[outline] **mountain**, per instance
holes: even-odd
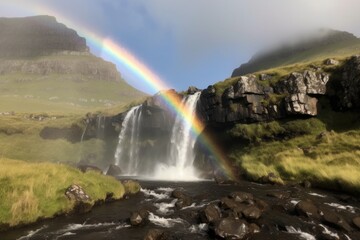
[[[39,112],[44,111],[67,112],[90,111],[122,105],[146,96],[146,95],[127,84],[122,78],[115,65],[91,54],[85,38],[79,36],[75,30],[69,28],[50,16],[35,16],[22,18],[0,18],[0,112],[12,111],[19,112]]]
[[[313,34],[311,38],[305,38],[294,43],[281,46],[272,50],[260,52],[252,57],[249,62],[243,64],[238,68],[233,71],[232,76],[233,77],[239,76],[259,71],[286,65],[302,62],[306,62],[323,59],[331,57],[344,56],[353,54],[360,51],[360,39],[348,32],[326,29],[322,29]]]

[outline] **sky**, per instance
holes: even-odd
[[[84,25],[102,37],[104,41],[110,39],[126,48],[151,69],[170,87],[179,90],[186,90],[188,86],[195,86],[201,89],[230,77],[233,70],[241,64],[246,62],[257,52],[309,31],[320,28],[329,28],[348,31],[360,37],[360,0],[354,0],[60,0],[0,0],[0,17],[17,17],[48,14],[56,16],[59,22],[65,22],[68,27]],[[100,47],[90,44],[90,48],[93,53],[117,64],[118,69],[127,82],[137,88],[150,94],[156,93],[147,84],[122,66],[104,52]],[[48,8],[55,10],[50,14],[43,10]]]

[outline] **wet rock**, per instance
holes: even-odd
[[[252,233],[256,233],[260,232],[261,228],[256,224],[255,223],[251,223],[249,226],[249,232]]]
[[[305,180],[300,184],[305,188],[311,188],[311,182],[307,180]]]
[[[236,201],[227,197],[223,197],[223,199],[222,197],[220,201],[221,203],[221,207],[226,210],[227,209],[231,209],[231,210],[235,209],[238,205]]]
[[[95,166],[89,165],[78,165],[77,168],[81,171],[85,173],[85,172],[92,171],[99,172],[97,173],[103,174],[102,170],[99,168]]]
[[[141,209],[137,212],[133,212],[130,217],[130,223],[133,227],[134,226],[144,225],[147,221],[149,213],[148,212],[146,209]]]
[[[215,204],[210,204],[205,207],[205,208],[200,214],[201,221],[204,223],[211,223],[216,221],[220,219],[221,217],[221,211],[217,205]]]
[[[345,220],[343,217],[334,212],[326,210],[322,210],[320,213],[320,214],[322,217],[322,221],[327,225],[331,227],[334,227],[338,229],[345,230],[346,232],[350,232],[351,231],[351,227],[350,226]]]
[[[90,212],[93,206],[90,202],[84,202],[80,201],[82,202],[76,202],[75,206],[74,207],[73,212],[83,214],[81,213],[86,213]]]
[[[255,206],[250,206],[246,208],[242,211],[243,216],[247,219],[250,220],[255,220],[260,218],[262,213],[260,209]]]
[[[310,201],[301,200],[301,201],[296,204],[295,209],[298,214],[302,216],[305,216],[309,218],[314,218],[319,219],[320,217],[318,212],[318,208]]]
[[[254,201],[256,205],[259,209],[263,211],[269,208],[268,202],[267,204],[265,201],[264,201],[260,199],[254,199]]]
[[[69,200],[73,200],[79,202],[86,202],[91,201],[91,200],[90,196],[86,194],[82,187],[79,185],[74,184],[70,186],[65,190],[65,195]]]
[[[249,229],[248,225],[245,221],[229,217],[227,218],[221,219],[220,221],[215,224],[215,234],[220,237],[227,239],[245,239],[246,235],[249,233]]]
[[[241,202],[240,203],[244,202],[248,200],[253,200],[254,198],[252,194],[251,193],[241,192],[234,192],[229,195],[229,196],[237,202]]]
[[[190,206],[191,205],[193,201],[191,197],[185,193],[183,189],[176,189],[172,192],[171,196],[178,199],[178,200],[175,204],[176,207],[180,209],[184,207]]]
[[[279,199],[286,199],[290,197],[290,193],[286,192],[270,192],[272,193],[267,193],[267,196],[273,197]]]
[[[360,230],[360,216],[354,218],[353,217],[352,222],[354,225],[355,226]]]
[[[122,171],[120,167],[114,164],[111,164],[108,169],[106,175],[113,176],[117,176],[123,173],[122,172]]]
[[[144,238],[144,240],[164,240],[168,239],[167,236],[168,235],[164,230],[158,229],[150,229],[146,234]]]
[[[324,62],[325,65],[338,65],[339,63],[340,62],[334,59],[328,58],[330,59],[326,59]]]

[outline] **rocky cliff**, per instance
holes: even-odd
[[[30,57],[48,55],[61,51],[89,52],[89,48],[87,47],[85,38],[79,36],[75,31],[56,21],[55,17],[47,16],[33,16],[35,17],[15,18],[0,18],[0,58]]]

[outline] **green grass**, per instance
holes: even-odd
[[[114,193],[114,198],[118,199],[122,197],[125,192],[124,186],[114,178],[94,172],[83,173],[78,170],[62,164],[44,163],[30,163],[22,161],[5,159],[0,159],[0,224],[8,224],[12,226],[19,224],[25,224],[33,222],[40,218],[46,218],[54,216],[56,214],[70,212],[74,206],[74,202],[67,199],[63,192],[72,184],[77,184],[83,187],[84,191],[92,198],[91,204],[98,200],[104,200],[108,192]]]
[[[79,56],[59,55],[8,61],[4,60],[0,60],[0,69],[4,68],[3,72],[0,76],[0,112],[5,112],[12,111],[25,113],[34,112],[63,113],[74,113],[100,110],[128,104],[133,101],[140,99],[147,95],[135,89],[125,82],[116,71],[115,66],[96,57],[91,55],[87,56]],[[5,66],[17,66],[17,61],[28,66],[32,64],[41,70],[46,71],[43,73],[31,73],[19,71],[10,71]],[[51,72],[47,73],[46,63],[54,68]],[[61,74],[56,72],[56,68],[63,69]]]

